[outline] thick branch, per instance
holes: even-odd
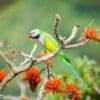
[[[27,70],[30,68],[30,65],[32,61],[33,60],[33,62],[35,62],[35,60],[32,59],[32,57],[31,56],[33,55],[34,51],[35,51],[36,47],[38,47],[35,45],[30,54],[30,58],[26,59],[18,67],[14,68],[14,73],[13,72],[11,72],[7,75],[7,77],[0,83],[0,90],[2,90],[6,86],[6,84],[13,79],[14,77],[17,76],[18,74]],[[26,65],[26,67],[22,67]],[[13,65],[12,66],[14,67]],[[12,64],[12,63],[11,63]],[[27,64],[27,65],[26,64]]]
[[[20,95],[21,97],[25,97],[26,95],[26,87],[24,83],[23,83],[19,80],[18,79],[17,83],[20,89]]]
[[[34,56],[33,58],[31,57],[24,61],[17,67],[16,68],[14,71],[15,71],[15,73],[11,72],[10,71],[10,75],[9,73],[6,78],[0,83],[0,90],[2,90],[6,85],[9,81],[10,81],[16,76],[20,73],[24,72],[30,68],[31,66],[30,67],[31,63],[34,65],[42,62],[45,61],[50,58],[56,56],[54,55],[58,55],[57,54],[60,50],[60,48],[57,49],[53,52],[49,54],[46,56],[44,56],[41,58],[34,59]],[[24,63],[23,64],[23,62],[24,62]]]

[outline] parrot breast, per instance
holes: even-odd
[[[57,47],[54,43],[53,44],[51,40],[47,40],[45,43],[46,48],[50,51],[54,51],[58,48]]]

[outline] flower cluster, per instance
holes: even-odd
[[[98,34],[97,34],[95,26],[94,28],[92,28],[88,26],[88,27],[85,28],[84,33],[85,38],[91,39],[96,41],[99,42],[100,42],[100,35]]]
[[[39,71],[38,67],[34,66],[32,67],[27,71],[24,73],[23,78],[25,80],[27,80],[30,86],[30,89],[34,92],[35,91],[37,86],[41,81],[42,79],[40,75],[40,71]]]
[[[84,34],[86,38],[94,39],[92,38],[96,37],[96,28],[94,28],[86,27],[84,31]]]
[[[80,92],[79,88],[78,88],[72,83],[68,84],[67,84],[66,88],[67,94],[70,94],[72,98],[72,100],[78,100],[80,97]]]
[[[59,93],[67,95],[67,97],[70,97],[71,99],[72,100],[78,100],[80,97],[80,92],[79,88],[78,88],[72,83],[66,85],[66,88],[63,88],[61,79],[55,78],[48,80],[45,85],[45,92],[49,92],[48,93],[50,92],[54,94],[55,92],[59,92]]]
[[[4,69],[1,69],[0,72],[0,82],[2,82],[2,80],[6,77],[7,73]]]
[[[52,66],[53,60],[53,58],[50,58],[45,61],[45,62],[47,65],[48,66]],[[48,53],[45,51],[41,51],[43,52],[40,52],[39,56],[42,57],[47,55]]]
[[[53,78],[53,79],[48,80],[45,85],[45,88],[46,92],[52,92],[52,93],[56,92],[60,92],[62,89],[62,87],[61,80],[57,78]]]

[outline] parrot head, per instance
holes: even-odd
[[[40,33],[39,29],[35,29],[31,31],[30,31],[28,35],[28,38],[31,39],[38,39],[40,37]]]

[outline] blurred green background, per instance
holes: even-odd
[[[60,28],[59,30],[62,36],[66,36],[70,35],[72,29],[75,24],[79,25],[83,28],[87,26],[93,18],[95,21],[93,24],[93,26],[99,26],[100,24],[100,0],[0,0],[0,41],[4,41],[8,42],[9,45],[11,45],[18,50],[23,50],[27,53],[29,53],[33,46],[33,45],[37,43],[38,44],[38,48],[36,52],[36,54],[42,49],[41,45],[35,40],[33,41],[29,41],[27,37],[28,32],[33,29],[38,28],[43,30],[53,35],[53,30],[54,18],[56,14],[60,14],[61,17]],[[89,43],[84,46],[72,49],[65,50],[66,54],[74,59],[75,58],[78,56],[82,59],[84,55],[87,55],[89,59],[95,59],[95,60],[99,66],[100,62],[100,43],[99,43],[91,41]],[[55,62],[53,72],[57,72],[58,73],[62,72],[66,72],[66,69],[61,62],[57,59]],[[8,89],[7,91],[11,91],[9,93],[13,90],[15,89],[13,85],[12,90]],[[56,70],[57,63],[60,67]],[[15,94],[19,94],[17,90]],[[3,66],[2,62],[0,66]],[[80,35],[81,31],[81,29],[79,32]],[[3,92],[6,93],[8,92]]]

